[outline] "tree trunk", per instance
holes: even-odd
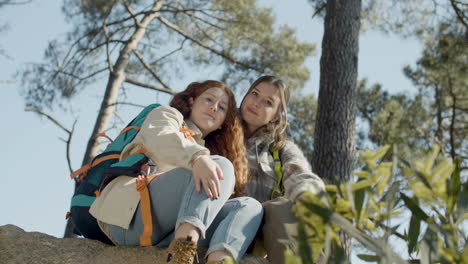
[[[322,54],[320,62],[320,83],[314,143],[314,151],[312,161],[313,171],[328,183],[339,183],[350,180],[355,161],[355,126],[356,104],[355,96],[357,85],[358,50],[360,23],[361,0],[327,0],[326,13],[324,24],[324,36],[322,42]],[[340,236],[342,241],[341,246],[345,251],[346,256],[349,260],[351,249],[350,240],[342,230]]]
[[[93,131],[89,140],[83,160],[83,165],[90,163],[95,156],[99,154],[101,142],[97,135],[107,129],[110,123],[115,107],[117,100],[120,87],[125,80],[125,70],[128,64],[129,58],[146,32],[147,27],[156,17],[164,1],[155,1],[151,11],[144,16],[143,19],[135,24],[136,30],[121,51],[119,57],[114,65],[113,70],[109,75],[109,79],[107,84],[106,89],[97,119]],[[73,226],[69,218],[66,227],[64,237],[74,237],[73,230]],[[75,185],[75,190],[79,186]]]
[[[328,182],[335,183],[349,180],[355,161],[355,122],[356,108],[355,97],[357,81],[358,49],[361,4],[361,0],[328,0],[326,10],[324,36],[322,42],[322,54],[320,64],[320,84],[314,144],[314,154],[312,160],[313,169],[318,175]]]

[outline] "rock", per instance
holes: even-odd
[[[165,249],[154,247],[134,247],[112,246],[93,240],[82,238],[58,238],[37,232],[26,232],[22,229],[13,225],[0,226],[0,263],[54,263],[81,264],[86,263],[101,264],[114,263],[112,264],[143,263],[165,263]],[[253,257],[247,257],[241,262],[244,264],[267,264],[266,260]]]

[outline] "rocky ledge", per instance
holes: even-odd
[[[154,247],[133,247],[111,246],[105,244],[98,241],[81,238],[58,238],[37,232],[26,232],[22,229],[14,225],[5,225],[0,227],[0,263],[34,263],[81,264],[86,263],[101,264],[114,263],[112,264],[143,263],[165,263],[165,249]],[[241,264],[267,264],[266,260],[253,257],[246,257]]]

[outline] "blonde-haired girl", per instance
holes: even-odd
[[[287,105],[289,98],[289,90],[285,82],[274,76],[262,76],[251,85],[241,104],[240,109],[246,140],[247,155],[250,173],[248,181],[245,186],[247,195],[253,197],[262,203],[264,208],[264,221],[259,232],[259,237],[263,237],[263,243],[270,263],[284,263],[284,251],[288,248],[294,247],[294,236],[296,232],[296,220],[291,211],[291,206],[301,198],[306,190],[316,194],[324,189],[324,183],[318,176],[313,173],[301,150],[291,141],[286,137],[286,131],[288,120]],[[282,179],[278,180],[278,176],[275,170],[275,162],[273,158],[273,151],[278,151],[281,167]]]

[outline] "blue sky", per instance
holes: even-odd
[[[61,0],[37,1],[25,6],[6,7],[0,11],[0,23],[9,23],[9,30],[0,33],[0,45],[11,58],[0,57],[0,87],[3,100],[0,106],[0,116],[3,124],[0,133],[4,149],[0,154],[0,162],[2,169],[0,192],[1,207],[0,214],[0,225],[14,224],[28,231],[37,231],[58,237],[62,237],[66,221],[65,217],[73,190],[73,181],[68,178],[69,173],[65,158],[65,144],[60,139],[67,135],[49,121],[33,113],[24,111],[24,101],[20,94],[21,82],[14,74],[24,63],[41,61],[43,53],[48,41],[64,35],[68,27],[61,12]],[[414,64],[422,52],[422,45],[415,40],[405,39],[372,31],[361,34],[359,60],[359,78],[367,77],[370,84],[378,82],[391,92],[414,92],[415,88],[403,75],[402,68],[408,64]],[[317,94],[319,82],[319,67],[320,49],[323,30],[322,20],[317,19],[311,20],[312,9],[305,0],[292,2],[283,0],[263,1],[261,5],[273,5],[273,11],[277,16],[278,25],[285,24],[297,29],[299,39],[315,43],[317,47],[316,55],[306,62],[312,75],[303,92]],[[87,141],[90,135],[105,86],[105,82],[98,82],[73,100],[74,112],[55,111],[49,113],[69,128],[77,118],[78,122],[71,149],[72,163],[75,170],[80,165]],[[127,91],[132,102],[147,104],[157,101],[161,103],[167,103],[167,96],[158,96],[153,93],[134,88]],[[214,78],[210,76],[201,78],[198,74],[190,72],[180,79],[170,82],[170,85],[182,87],[194,80]]]

